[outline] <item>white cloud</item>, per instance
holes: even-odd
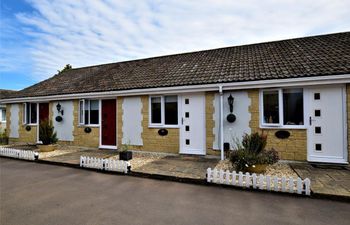
[[[262,1],[256,0],[247,1],[213,0],[192,1],[186,0],[170,0],[166,1],[154,0],[98,0],[31,0],[30,3],[37,11],[30,13],[22,13],[17,15],[18,20],[27,28],[26,32],[33,37],[30,47],[34,70],[33,75],[37,81],[51,76],[68,63],[76,67],[176,53],[244,44],[318,34],[350,30],[350,2],[346,0],[336,0],[332,1],[324,0],[306,0],[302,1],[290,0],[283,1],[275,0]]]

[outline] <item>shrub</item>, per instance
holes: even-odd
[[[7,145],[8,143],[8,136],[6,134],[6,129],[2,130],[0,128],[0,145]]]
[[[0,138],[7,138],[6,131],[6,129],[2,129],[4,130],[0,129]]]
[[[243,136],[242,145],[243,146],[245,150],[249,151],[252,153],[258,154],[260,153],[265,149],[267,141],[267,135],[263,134],[260,134],[256,132],[257,133],[250,134],[246,134]]]
[[[273,164],[277,162],[278,162],[279,158],[278,152],[274,149],[270,149],[272,150],[263,151],[263,160],[262,164]]]
[[[236,149],[231,152],[230,159],[231,163],[236,167],[236,171],[246,171],[250,167],[257,164],[272,164],[276,163],[279,159],[277,151],[273,149],[269,150],[265,150],[267,140],[267,136],[262,134],[254,133],[250,135],[246,133],[243,137],[242,143],[236,143]]]
[[[254,154],[244,149],[240,149],[232,151],[230,158],[230,160],[235,167],[236,171],[245,171],[246,169],[247,168],[258,163],[258,157]]]
[[[40,122],[39,131],[39,135],[40,139],[44,145],[54,144],[58,141],[57,137],[57,133],[55,131],[54,133],[54,128],[52,125],[52,123],[47,120],[43,120],[45,121]]]

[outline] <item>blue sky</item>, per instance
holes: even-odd
[[[350,0],[305,0],[301,1],[295,0],[252,0],[242,1],[220,0],[203,0],[199,1],[179,0],[49,0],[0,0],[1,7],[0,22],[0,89],[21,89],[53,76],[60,69],[66,64],[71,64],[74,68],[91,65],[206,49],[306,36],[346,31],[350,31]]]

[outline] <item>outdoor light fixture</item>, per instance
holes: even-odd
[[[59,102],[56,106],[58,113],[61,113],[62,117],[64,114],[64,110],[63,110],[61,105]]]
[[[228,98],[228,102],[230,110],[230,114],[228,114],[227,118],[226,118],[229,123],[231,123],[235,122],[236,118],[236,116],[231,112],[233,112],[233,108],[234,98],[230,93],[230,96]]]
[[[228,98],[228,102],[230,109],[230,113],[234,112],[233,111],[233,107],[234,99],[230,93],[230,96]]]

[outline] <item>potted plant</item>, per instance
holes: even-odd
[[[129,149],[129,145],[125,144],[126,145],[122,145],[119,152],[119,158],[120,160],[124,160],[127,161],[132,159],[132,151],[127,150]]]
[[[240,171],[254,173],[263,173],[268,165],[276,163],[279,159],[277,151],[273,149],[267,151],[265,148],[267,140],[267,136],[263,134],[254,133],[249,135],[245,134],[241,143],[236,143],[236,149],[231,153],[230,158],[231,163],[236,167],[236,171]]]
[[[54,132],[54,128],[52,125],[52,123],[47,120],[43,120],[45,121],[40,122],[39,128],[39,132],[40,142],[41,140],[42,144],[37,146],[41,152],[46,152],[53,151],[55,150],[57,141],[58,141],[56,132]]]
[[[7,145],[8,143],[9,138],[8,137],[6,134],[6,130],[5,128],[2,132],[0,129],[0,145]]]

